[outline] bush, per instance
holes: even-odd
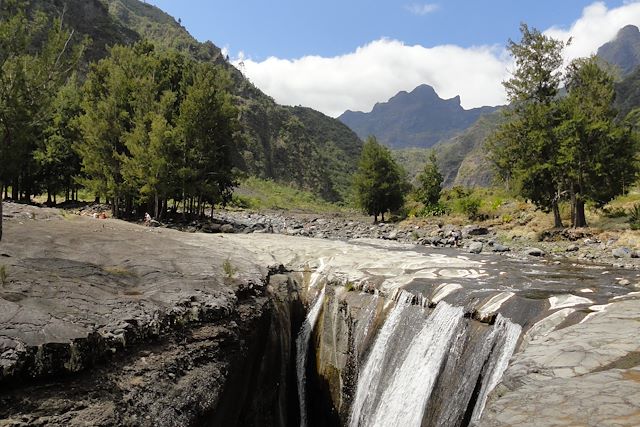
[[[450,209],[446,206],[440,203],[426,206],[420,212],[421,216],[444,216],[450,214]]]
[[[461,211],[463,213],[471,220],[477,219],[481,203],[481,200],[474,197],[468,196],[458,200],[458,204]]]
[[[640,203],[636,203],[631,209],[629,213],[630,218],[629,219],[630,226],[632,230],[636,230],[640,229]]]

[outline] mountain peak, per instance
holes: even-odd
[[[456,96],[450,99],[442,99],[431,85],[422,84],[410,91],[400,91],[386,102],[377,103],[369,113],[354,113],[347,111],[338,118],[363,138],[374,134],[380,142],[393,148],[406,147],[430,147],[439,141],[447,138],[469,127],[480,115],[494,109],[484,110],[479,109],[467,110],[462,109],[460,96]]]
[[[634,25],[627,25],[620,29],[614,39],[600,47],[597,52],[597,56],[609,63],[618,67],[624,75],[631,73],[640,63],[640,31],[638,27]]]

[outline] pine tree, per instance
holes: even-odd
[[[408,186],[404,172],[401,168],[393,159],[389,150],[378,143],[375,137],[369,137],[363,147],[358,169],[354,177],[355,200],[358,207],[368,214],[374,216],[374,223],[377,223],[379,214],[384,223],[384,212],[397,210],[404,204],[404,196]]]
[[[598,60],[594,57],[575,60],[569,67],[566,76],[567,97],[559,102],[564,119],[558,129],[560,144],[559,163],[564,173],[565,186],[570,195],[572,210],[572,227],[586,227],[585,203],[589,201],[600,207],[618,195],[624,193],[629,183],[635,181],[637,166],[635,159],[637,147],[636,137],[630,128],[617,122],[618,111],[614,108],[615,94],[615,84],[613,76],[599,65]]]
[[[438,204],[442,189],[443,177],[438,168],[436,156],[434,151],[431,151],[428,162],[426,163],[422,172],[418,176],[418,188],[416,192],[419,200],[421,202],[426,206],[434,206]]]
[[[496,166],[501,177],[523,195],[545,211],[553,211],[556,227],[563,227],[559,209],[559,202],[562,196],[562,168],[558,161],[559,146],[556,131],[560,118],[556,101],[561,80],[562,53],[565,43],[546,36],[535,29],[531,29],[525,24],[521,24],[522,38],[519,44],[510,40],[508,49],[514,58],[516,67],[512,78],[503,83],[511,106],[505,110],[505,121],[488,141],[490,156]]]

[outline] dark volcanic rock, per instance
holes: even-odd
[[[302,308],[293,280],[271,284],[266,270],[241,257],[243,251],[228,244],[223,248],[213,240],[225,237],[200,234],[187,234],[161,228],[148,228],[117,221],[80,217],[64,218],[54,210],[8,205],[7,212],[24,212],[45,220],[7,218],[2,244],[3,264],[7,275],[0,288],[0,417],[2,426],[35,425],[181,426],[200,423],[212,425],[286,425],[295,422],[296,412],[290,413],[286,403],[292,376],[290,369],[292,331],[300,321]]]

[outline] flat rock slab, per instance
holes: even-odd
[[[65,371],[79,371],[105,354],[117,352],[125,346],[157,336],[179,324],[223,317],[233,311],[239,286],[260,286],[266,273],[243,255],[243,251],[229,244],[224,247],[211,241],[220,237],[210,236],[208,245],[177,231],[143,227],[120,221],[63,215],[54,209],[42,209],[5,204],[5,229],[0,248],[0,267],[5,271],[4,280],[0,285],[0,380],[18,375],[33,377]],[[233,277],[223,271],[225,262],[232,266]],[[64,359],[63,366],[51,359]]]
[[[522,352],[515,355],[503,378],[502,385],[497,388],[486,407],[480,426],[639,426],[640,420],[640,300],[631,298],[614,302],[603,311],[595,314],[582,323],[558,330],[532,340]]]

